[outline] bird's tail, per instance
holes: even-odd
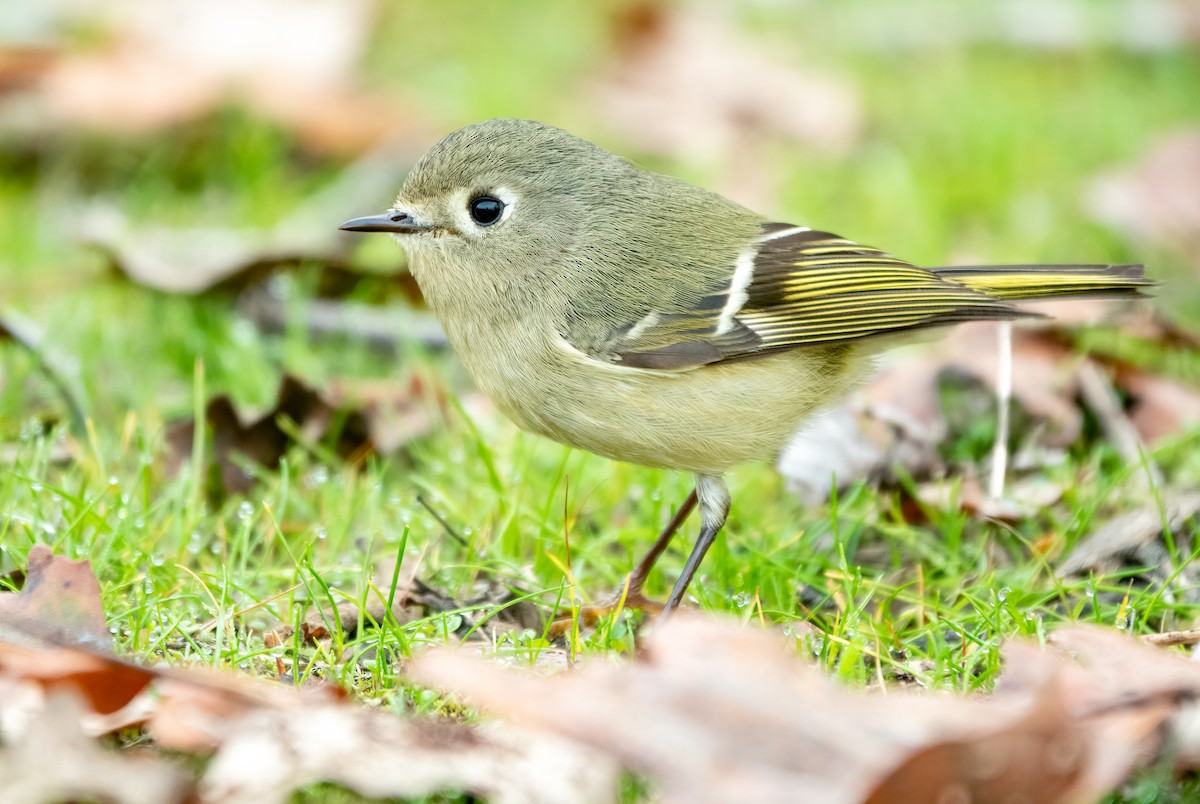
[[[941,277],[964,285],[995,298],[1006,300],[1022,300],[1058,297],[1089,296],[1126,297],[1143,295],[1142,290],[1158,284],[1145,277],[1143,264],[1125,265],[999,265],[943,267],[932,269]]]

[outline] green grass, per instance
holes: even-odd
[[[615,587],[688,491],[689,477],[603,461],[520,433],[499,418],[430,407],[438,427],[400,452],[353,471],[316,445],[294,448],[248,497],[211,501],[195,476],[167,477],[163,465],[163,423],[194,412],[198,399],[226,391],[245,404],[267,404],[285,370],[318,384],[332,377],[442,376],[458,393],[468,389],[452,356],[414,348],[390,359],[354,342],[313,341],[297,326],[278,336],[261,334],[236,316],[230,297],[173,298],[113,279],[99,257],[70,240],[71,220],[90,199],[105,198],[143,224],[268,225],[332,179],[341,165],[300,155],[287,134],[234,109],[170,133],[131,141],[65,133],[46,143],[7,143],[0,150],[0,302],[39,322],[83,395],[92,426],[65,464],[51,460],[64,409],[28,354],[0,343],[0,443],[20,445],[14,463],[0,469],[0,574],[21,566],[36,542],[94,563],[118,649],[149,660],[239,668],[271,675],[279,658],[300,677],[317,672],[392,710],[459,713],[442,698],[407,684],[390,659],[445,639],[462,621],[453,613],[333,638],[328,645],[264,647],[261,629],[300,622],[311,604],[363,597],[375,561],[421,561],[424,581],[460,600],[492,578],[534,595],[548,618],[557,603],[594,601]],[[769,38],[804,44],[812,61],[859,84],[867,111],[867,134],[841,159],[773,145],[764,151],[786,178],[775,212],[935,264],[954,259],[1144,261],[1166,285],[1158,303],[1183,320],[1200,318],[1200,298],[1179,253],[1143,248],[1085,219],[1078,199],[1093,172],[1134,158],[1162,134],[1196,122],[1200,55],[1169,52],[1136,56],[1099,49],[1053,56],[991,47],[897,54],[865,52],[804,33],[803,21],[782,13]],[[1062,622],[1099,622],[1139,633],[1194,625],[1200,608],[1126,576],[1064,584],[1053,575],[1054,560],[1114,514],[1148,503],[1134,473],[1103,442],[1091,437],[1041,473],[1068,489],[1063,501],[1012,527],[971,520],[953,507],[929,509],[927,526],[903,521],[899,493],[858,486],[823,506],[799,505],[770,467],[746,466],[731,476],[734,512],[691,589],[701,608],[794,629],[810,621],[826,635],[808,645],[819,664],[850,686],[913,676],[923,685],[966,692],[989,688],[1000,668],[998,646],[1013,635],[1039,639]],[[447,27],[452,4],[389,11],[366,66],[370,82],[383,90],[403,88],[453,125],[494,114],[530,115],[561,122],[627,153],[572,90],[606,50],[587,12],[546,4],[538,14],[499,12]],[[1194,488],[1200,478],[1200,433],[1193,432],[1153,453],[1172,487]],[[634,615],[571,640],[583,652],[631,650]],[[497,650],[532,664],[551,645],[537,629],[502,636]],[[552,49],[515,52],[491,44],[533,24],[557,31]],[[664,595],[684,559],[694,523],[662,561],[647,592]],[[1187,794],[1160,774],[1137,782],[1124,800]],[[655,162],[655,167],[706,183],[721,172],[711,166]],[[970,432],[948,448],[956,455],[979,456],[989,433]],[[416,500],[426,498],[468,542],[463,548]],[[387,199],[346,198],[346,217],[385,204]],[[1193,560],[1194,535],[1173,556],[1179,568]],[[1141,346],[1145,363],[1159,358],[1151,344]],[[364,259],[380,260],[377,246],[364,245]],[[444,36],[418,37],[441,22]]]

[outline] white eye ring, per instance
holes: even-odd
[[[507,220],[511,216],[518,201],[517,194],[504,186],[472,193],[465,189],[458,190],[451,196],[449,212],[454,217],[459,232],[466,236],[481,237]],[[500,216],[484,223],[474,217],[473,210],[474,203],[486,199],[493,199],[501,205]]]

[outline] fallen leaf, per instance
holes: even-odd
[[[42,644],[32,648],[13,643],[5,637],[0,643],[0,675],[34,683],[49,691],[70,690],[85,698],[91,711],[104,715],[110,715],[126,707],[152,681],[152,674],[145,669],[112,656],[91,650]]]
[[[1184,130],[1164,137],[1133,165],[1112,171],[1093,180],[1085,192],[1085,204],[1096,218],[1143,244],[1170,247],[1200,271],[1200,196],[1194,190],[1200,182],[1200,130]]]
[[[86,432],[86,417],[79,393],[70,380],[71,373],[64,368],[63,359],[46,346],[44,334],[40,327],[12,310],[0,310],[0,342],[8,341],[17,344],[32,356],[42,374],[55,388],[68,412],[73,432],[79,436]]]
[[[334,782],[371,797],[417,797],[445,790],[464,791],[498,804],[520,804],[551,801],[564,804],[613,801],[617,790],[617,768],[610,760],[563,740],[502,725],[472,728],[449,722],[418,719],[406,720],[371,710],[329,706],[277,711],[261,711],[241,721],[210,763],[199,788],[201,801],[254,804],[285,802],[294,788],[319,781]]]
[[[365,344],[380,351],[394,353],[413,343],[436,349],[448,347],[448,338],[431,312],[398,305],[384,306],[336,299],[316,298],[306,300],[303,305],[293,305],[287,297],[275,292],[269,283],[250,285],[239,294],[238,313],[252,321],[262,332],[283,333],[290,327],[302,329],[312,340],[335,337]]]
[[[761,45],[738,37],[731,21],[703,16],[692,7],[637,2],[623,6],[614,20],[615,55],[591,91],[601,120],[637,149],[645,153],[712,160],[732,154],[737,163],[727,165],[729,178],[724,193],[746,204],[768,203],[776,176],[762,173],[761,144],[775,138],[830,152],[843,152],[856,140],[862,129],[862,114],[856,93],[844,81],[794,66],[765,54]]]
[[[333,448],[341,457],[362,459],[374,449],[370,439],[368,423],[360,412],[349,411],[339,418],[339,411],[306,385],[290,375],[284,377],[273,408],[259,417],[243,417],[228,396],[217,396],[206,406],[204,426],[212,433],[212,448],[204,453],[216,471],[217,490],[223,494],[244,493],[254,485],[255,477],[243,467],[247,461],[269,469],[276,467],[292,444],[292,437],[280,424],[281,417],[286,417],[296,424],[305,442],[318,442],[331,435],[337,435]],[[182,420],[169,425],[166,432],[168,471],[175,475],[191,457],[196,427],[194,420]],[[341,424],[336,434],[330,430],[336,424]]]
[[[1141,0],[1110,0],[1099,7],[1087,0],[1054,0],[1050,2],[1012,2],[1008,0],[984,0],[967,5],[944,4],[938,0],[912,0],[902,5],[849,5],[837,19],[837,28],[845,45],[881,52],[891,58],[904,58],[913,51],[928,52],[930,48],[962,50],[974,46],[994,46],[1053,52],[1089,52],[1097,47],[1136,54],[1185,50],[1200,39],[1200,7],[1192,0],[1172,0],[1168,2],[1145,2]],[[935,17],[938,25],[928,24]]]
[[[665,802],[721,802],[733,800],[842,802],[873,801],[1009,801],[1065,802],[1093,800],[1113,788],[1160,744],[1157,729],[1173,712],[1168,695],[1200,690],[1200,668],[1158,670],[1152,694],[1130,700],[1128,687],[1137,677],[1124,672],[1093,680],[1090,667],[1078,668],[1054,653],[1016,642],[1006,649],[1006,673],[994,695],[969,699],[901,692],[884,695],[843,690],[791,654],[779,637],[732,624],[682,614],[653,630],[636,662],[619,665],[596,663],[548,679],[497,666],[457,650],[435,650],[418,659],[410,671],[417,681],[457,692],[494,713],[589,746],[649,775]],[[1137,655],[1131,665],[1140,669],[1145,648],[1122,636],[1105,640]]]
[[[106,650],[111,649],[112,642],[102,607],[99,584],[87,560],[71,560],[54,554],[45,545],[36,545],[30,549],[23,590],[19,593],[0,593],[0,640],[23,644],[77,645]]]
[[[35,116],[44,130],[77,127],[134,134],[161,129],[200,117],[228,103],[237,103],[292,130],[302,144],[311,150],[340,155],[361,155],[390,141],[431,139],[419,113],[390,96],[366,92],[357,86],[355,71],[372,29],[377,5],[373,0],[310,0],[298,6],[283,0],[217,0],[202,4],[165,0],[153,3],[123,2],[102,13],[88,5],[61,13],[61,28],[85,24],[104,35],[92,35],[90,51],[58,53],[37,67],[34,80],[22,79],[17,86],[26,90],[25,117]]]
[[[119,272],[140,285],[169,293],[194,294],[210,291],[243,291],[264,281],[280,271],[308,261],[321,264],[321,293],[326,296],[344,294],[363,278],[346,266],[347,255],[355,242],[336,228],[346,216],[346,198],[381,198],[394,191],[397,179],[417,156],[407,147],[385,147],[360,159],[342,171],[334,182],[303,202],[270,229],[220,225],[207,228],[133,225],[122,210],[109,206],[96,205],[87,210],[65,235],[75,237],[103,252]],[[412,282],[403,273],[393,279],[411,294]]]
[[[101,800],[115,804],[165,804],[184,801],[189,787],[182,773],[167,761],[145,755],[133,756],[128,751],[119,753],[104,750],[81,732],[79,723],[84,710],[73,696],[62,693],[51,695],[40,712],[17,735],[6,732],[0,750],[0,798],[11,804],[41,804],[45,802]]]
[[[1117,371],[1117,383],[1131,395],[1129,417],[1142,442],[1151,446],[1189,431],[1200,426],[1200,386],[1129,367],[1124,367]]]
[[[1150,577],[1161,583],[1172,579],[1172,586],[1189,597],[1194,595],[1195,584],[1188,568],[1175,569],[1163,532],[1169,531],[1171,539],[1185,556],[1189,550],[1190,536],[1186,525],[1200,514],[1200,494],[1193,493],[1163,500],[1162,510],[1153,503],[1110,520],[1086,536],[1060,564],[1058,571],[1060,577],[1085,577],[1092,574],[1107,575],[1131,568],[1149,569]]]
[[[920,480],[937,474],[943,467],[940,448],[955,429],[942,406],[941,388],[950,383],[974,392],[977,404],[987,410],[993,407],[999,362],[995,323],[981,322],[958,326],[952,338],[945,338],[927,348],[894,354],[862,391],[843,406],[819,418],[797,434],[776,463],[794,491],[809,501],[826,500],[833,487],[845,488],[860,480],[893,483],[899,475]],[[1013,332],[1012,374],[1014,404],[1042,427],[1038,442],[1053,448],[1075,443],[1083,431],[1083,415],[1076,401],[1079,385],[1076,371],[1078,360],[1069,347],[1034,330],[1018,329]],[[952,410],[957,419],[974,420],[977,410]]]

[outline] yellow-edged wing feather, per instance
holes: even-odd
[[[918,267],[888,254],[827,232],[769,223],[746,262],[734,269],[728,287],[715,289],[696,310],[656,312],[629,328],[613,347],[614,358],[629,366],[664,369],[686,369],[716,362],[750,358],[786,349],[848,341],[975,320],[1004,320],[1038,315],[1013,307],[1013,300],[1089,294],[1129,295],[1152,283],[1144,278],[1141,266],[976,266],[930,269]]]

